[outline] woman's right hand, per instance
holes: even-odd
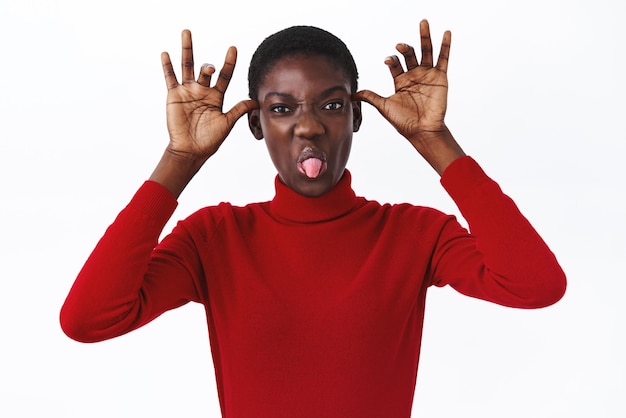
[[[252,100],[242,100],[226,113],[222,110],[224,95],[233,73],[237,56],[236,47],[230,47],[227,52],[224,64],[213,87],[209,86],[216,67],[208,64],[203,65],[196,81],[194,73],[194,63],[191,32],[185,29],[182,33],[182,75],[180,84],[176,76],[168,52],[162,52],[161,58],[167,89],[167,124],[170,140],[162,159],[150,179],[161,183],[177,196],[209,157],[216,152],[241,116],[258,107],[257,102]]]
[[[167,124],[170,138],[169,151],[191,159],[204,161],[215,153],[232,129],[236,121],[242,116],[258,106],[254,100],[244,100],[235,105],[231,110],[223,114],[222,110],[224,95],[233,73],[237,56],[236,47],[229,47],[224,64],[213,87],[210,87],[211,79],[216,70],[212,65],[204,64],[197,79],[194,74],[194,62],[191,33],[185,29],[182,33],[182,75],[180,84],[176,76],[168,52],[163,52],[161,57],[165,79],[168,91],[167,100]]]

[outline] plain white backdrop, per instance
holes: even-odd
[[[158,54],[165,49],[179,62],[181,29],[192,29],[197,65],[207,61],[219,67],[229,44],[239,46],[239,63],[226,99],[227,108],[247,96],[247,62],[262,38],[292,24],[318,25],[340,36],[352,50],[360,70],[360,87],[391,95],[392,82],[383,61],[398,42],[419,44],[418,21],[427,17],[437,46],[445,29],[452,31],[448,125],[461,145],[511,195],[551,247],[568,275],[569,285],[565,299],[552,307],[535,311],[513,310],[466,298],[448,288],[431,290],[428,300],[421,361],[413,411],[413,417],[626,417],[626,350],[624,181],[626,66],[624,59],[626,4],[617,0],[532,0],[517,2],[448,0],[378,2],[342,1],[289,2],[172,0],[91,2],[87,1],[3,0],[0,4],[0,333],[0,415],[6,417],[219,417],[219,410],[203,308],[189,304],[126,336],[98,344],[80,344],[65,337],[58,324],[58,311],[75,277],[102,232],[154,168],[168,140],[165,125],[165,88]],[[349,166],[358,193],[374,200],[428,205],[456,214],[456,208],[440,186],[436,174],[371,107],[366,107]],[[229,201],[239,204],[272,198],[274,171],[263,143],[254,141],[243,120],[183,194],[171,224],[203,206]]]

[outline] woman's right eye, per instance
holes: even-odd
[[[286,113],[290,111],[288,107],[284,105],[275,105],[270,108],[271,112],[278,113]]]

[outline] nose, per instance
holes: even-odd
[[[325,133],[325,128],[319,117],[316,113],[314,109],[308,108],[303,108],[300,112],[295,125],[294,132],[294,136],[310,139]]]

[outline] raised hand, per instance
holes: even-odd
[[[451,34],[448,30],[444,34],[439,56],[436,65],[433,65],[433,51],[428,22],[424,19],[420,24],[421,48],[421,63],[419,63],[412,46],[405,44],[397,44],[396,49],[404,56],[406,71],[402,65],[399,58],[395,55],[386,58],[385,63],[389,68],[394,81],[395,93],[389,97],[385,98],[369,90],[363,90],[356,93],[355,98],[371,104],[404,136],[437,171],[441,174],[450,162],[464,154],[448,130],[444,122],[447,105],[448,82],[447,77],[448,59],[450,50]]]
[[[186,29],[182,34],[182,70],[180,84],[176,76],[168,53],[163,51],[161,58],[167,89],[167,124],[170,140],[161,160],[150,178],[166,187],[173,195],[178,196],[207,159],[215,153],[231,131],[237,120],[246,113],[258,107],[257,101],[249,100],[241,100],[227,112],[223,112],[224,94],[232,77],[236,61],[237,51],[233,46],[228,49],[224,64],[213,87],[209,86],[216,68],[212,65],[206,64],[201,67],[197,80],[194,74],[194,62],[191,33]]]
[[[215,67],[207,64],[202,66],[197,81],[194,74],[194,61],[191,35],[190,31],[186,30],[182,34],[182,74],[180,84],[176,77],[168,52],[163,52],[161,58],[168,92],[167,99],[167,124],[170,137],[169,150],[194,159],[205,159],[214,154],[230,132],[238,119],[249,111],[257,107],[256,102],[249,100],[242,101],[235,105],[230,111],[223,113],[222,109],[225,92],[232,76],[236,62],[237,52],[233,46],[228,49],[224,65],[213,87],[210,87],[212,77],[215,72]]]

